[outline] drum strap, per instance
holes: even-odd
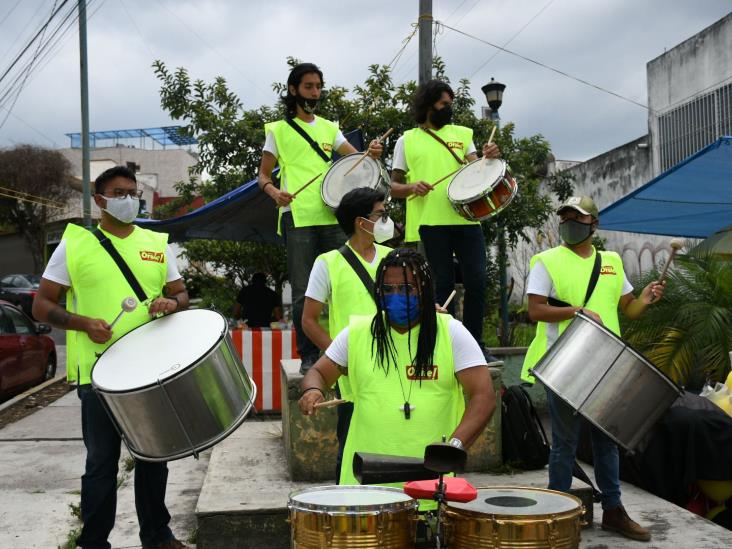
[[[331,160],[322,149],[312,138],[304,129],[297,124],[290,118],[285,118],[287,124],[302,137],[321,158],[327,163],[331,161]]]
[[[596,251],[594,264],[584,300],[581,307],[583,307],[588,303],[593,293],[598,281],[601,267],[601,255],[600,251]],[[550,305],[558,307],[571,307],[572,305],[564,301],[552,297],[548,297],[547,302]]]
[[[428,128],[422,127],[420,128],[445,147],[459,164],[463,165],[468,163],[466,159],[461,159],[443,139],[436,134]]]
[[[98,239],[103,248],[107,251],[118,267],[126,280],[135,294],[140,303],[145,302],[148,298],[135,276],[129,267],[114,246],[108,237],[102,233],[101,229],[97,228],[93,232],[94,236]]]
[[[339,252],[349,264],[364,285],[367,290],[372,297],[374,296],[374,282],[369,274],[363,265],[358,259],[352,249],[346,245],[339,248]]]

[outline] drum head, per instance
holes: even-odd
[[[503,178],[506,169],[506,165],[505,161],[498,159],[489,159],[484,161],[480,159],[472,162],[460,170],[451,180],[447,190],[448,198],[455,202],[462,203],[471,201],[480,197],[487,193]]]
[[[321,188],[321,195],[325,204],[333,209],[337,208],[346,193],[356,188],[365,187],[376,189],[382,184],[383,172],[381,164],[372,158],[367,156],[349,173],[345,175],[362,156],[362,153],[354,153],[343,157],[334,163],[325,176]]]
[[[182,311],[156,319],[129,332],[114,343],[100,356],[93,369],[91,376],[94,386],[103,391],[115,392],[141,389],[176,375],[208,354],[226,333],[228,328],[225,318],[215,311],[204,309]]]
[[[324,486],[295,492],[290,495],[290,505],[295,508],[305,510],[350,511],[357,511],[376,510],[396,507],[400,508],[416,506],[416,501],[399,489],[379,486]]]
[[[463,510],[486,514],[515,516],[520,515],[528,516],[534,515],[557,514],[575,510],[581,508],[581,502],[573,496],[559,492],[544,489],[516,487],[498,487],[479,490],[477,498],[470,503],[448,503],[450,508]]]

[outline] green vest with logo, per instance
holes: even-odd
[[[404,150],[408,171],[406,175],[407,184],[422,181],[432,184],[456,170],[461,166],[445,147],[421,128],[414,128],[404,133]],[[422,197],[416,197],[406,201],[406,228],[405,241],[415,242],[420,240],[419,227],[423,225],[434,226],[478,224],[462,217],[454,210],[448,198],[447,191],[450,177],[437,185],[434,190]],[[431,130],[446,142],[459,158],[464,159],[472,142],[473,132],[470,128],[454,125],[447,125],[437,130]]]
[[[443,435],[450,437],[461,421],[465,408],[463,392],[455,374],[452,343],[449,332],[450,315],[438,313],[436,344],[434,352],[435,367],[427,379],[415,380],[413,371],[409,371],[411,361],[408,344],[416,354],[419,326],[404,334],[391,329],[391,333],[395,346],[398,371],[391,364],[388,375],[378,366],[372,354],[371,317],[353,317],[349,325],[348,342],[348,375],[353,393],[354,409],[344,450],[340,484],[359,484],[351,471],[355,452],[362,452],[422,458],[427,444],[441,441]],[[405,399],[414,407],[410,419],[406,419],[403,410]]]
[[[329,334],[332,339],[349,324],[349,320],[352,315],[373,315],[377,312],[374,299],[369,293],[361,280],[350,265],[338,250],[332,250],[319,256],[325,263],[328,270],[331,287],[331,294],[329,298]],[[375,280],[377,269],[380,262],[392,249],[375,243],[377,260],[372,265],[365,261],[359,254],[354,251],[355,255],[373,280]],[[347,377],[343,376],[338,382],[342,399],[351,400],[350,384]]]
[[[66,257],[72,290],[67,297],[67,308],[76,314],[96,319],[101,319],[111,323],[120,312],[123,299],[135,295],[114,261],[91,232],[77,225],[68,224],[63,236],[66,243]],[[127,238],[119,238],[104,231],[137,279],[148,298],[159,297],[166,282],[167,267],[166,260],[167,234],[154,232],[137,226]],[[104,344],[94,343],[84,331],[67,331],[67,346],[69,350],[67,363],[67,379],[82,384],[90,383],[90,373],[98,355],[126,333],[150,320],[146,304],[139,304],[133,312],[123,314],[113,328],[112,338]]]
[[[558,246],[533,256],[530,263],[532,269],[538,260],[544,265],[552,281],[556,294],[556,299],[566,302],[575,307],[581,307],[585,298],[595,259],[595,253],[601,253],[601,268],[597,284],[588,303],[583,306],[599,314],[605,326],[620,337],[618,306],[623,287],[624,275],[622,260],[617,253],[608,251],[596,252],[593,248],[593,255],[584,259],[565,246]],[[567,328],[572,318],[558,323],[538,322],[535,337],[530,345],[525,358],[521,375],[521,380],[534,384],[534,378],[528,371],[534,367],[548,350],[547,329],[557,329],[557,337]]]
[[[331,162],[326,162],[313,149],[303,137],[290,127],[285,120],[265,124],[265,134],[272,133],[276,141],[281,181],[286,181],[287,192],[294,194],[315,176],[321,175],[295,198],[290,205],[295,227],[299,227],[337,224],[334,213],[325,205],[321,197],[321,187],[324,175],[331,166]],[[312,126],[296,117],[292,120],[305,131],[320,147],[326,155],[332,156],[332,145],[338,132],[338,125],[320,117],[315,117],[315,122]],[[278,231],[281,224],[278,218]]]

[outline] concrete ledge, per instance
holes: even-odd
[[[66,381],[66,374],[59,374],[52,378],[38,385],[34,386],[19,394],[4,403],[0,404],[0,412],[16,404],[38,392],[46,388],[57,384]]]

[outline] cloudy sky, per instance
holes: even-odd
[[[277,101],[270,83],[286,79],[288,55],[319,64],[325,72],[326,82],[350,87],[363,81],[370,63],[388,64],[400,49],[418,15],[418,0],[321,1],[267,0],[88,0],[90,18],[88,23],[91,130],[155,127],[172,123],[159,104],[159,85],[150,67],[153,59],[161,59],[171,67],[185,66],[193,77],[208,80],[223,75],[248,108]],[[434,18],[462,31],[511,50],[641,103],[647,103],[645,63],[726,15],[732,8],[730,0],[433,0]],[[560,159],[584,160],[646,133],[647,110],[505,53],[446,28],[436,38],[436,52],[444,58],[452,82],[469,77],[478,105],[485,104],[479,87],[493,77],[507,85],[501,114],[503,121],[515,121],[518,135],[544,134]],[[0,118],[0,148],[26,142],[53,147],[69,146],[65,133],[80,130],[78,36],[75,26],[27,79],[7,119],[12,101],[3,101]],[[50,15],[54,0],[0,0],[0,75]],[[394,76],[397,83],[417,78],[417,40],[416,35],[395,65]],[[9,83],[0,79],[0,91]]]

